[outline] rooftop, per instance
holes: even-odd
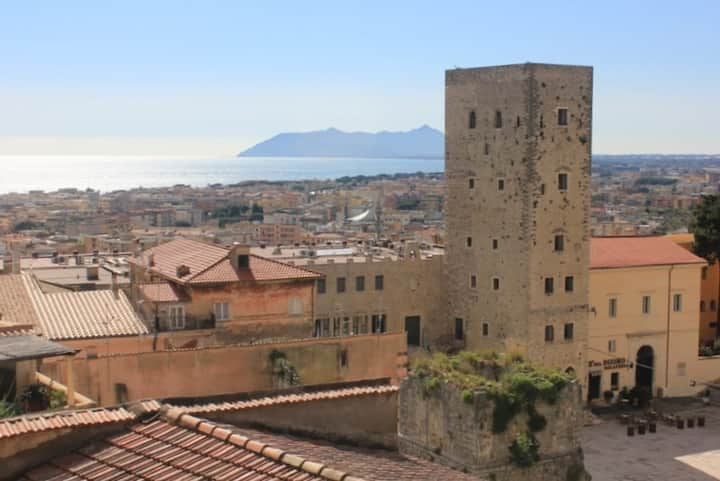
[[[10,274],[8,275],[0,275],[0,321],[8,323],[16,323],[22,325],[39,325],[39,319],[35,310],[30,296],[25,286],[22,275],[16,274]]]
[[[20,335],[18,336],[0,336],[0,361],[20,361],[75,354],[75,350],[66,347],[43,338],[33,335]]]
[[[681,264],[705,264],[705,260],[693,254],[667,237],[596,237],[591,239],[591,268],[596,269],[630,267],[640,267]]]

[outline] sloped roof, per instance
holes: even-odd
[[[75,354],[74,350],[40,337],[32,335],[20,335],[18,336],[4,336],[0,337],[0,361],[19,361]]]
[[[182,284],[201,284],[224,283],[244,281],[265,281],[307,279],[314,279],[322,276],[316,272],[254,255],[250,255],[248,269],[235,270],[229,258],[230,250],[222,247],[192,240],[178,239],[152,248],[144,251],[140,258],[131,260],[133,263],[142,265],[150,271],[170,280]],[[187,266],[189,274],[179,277],[177,273],[177,268],[182,265]]]
[[[591,239],[591,269],[654,266],[680,264],[705,264],[705,260],[693,254],[666,237],[596,237]]]
[[[35,310],[30,296],[25,286],[22,275],[18,274],[11,274],[9,275],[0,275],[0,321],[11,323],[16,323],[22,325],[39,325],[39,319]]]
[[[27,433],[84,426],[114,423],[121,423],[134,420],[136,415],[122,407],[93,409],[55,412],[40,414],[19,416],[0,420],[0,439],[20,436]]]
[[[37,313],[44,336],[52,340],[62,340],[140,335],[149,333],[148,329],[135,312],[127,297],[122,291],[118,291],[117,296],[110,290],[53,293],[47,294],[42,291],[34,277],[24,273],[24,279]]]
[[[189,298],[186,293],[181,290],[183,289],[176,284],[168,282],[162,283],[144,284],[139,286],[139,289],[144,298],[152,302],[186,302]]]

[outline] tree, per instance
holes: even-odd
[[[689,225],[689,229],[694,235],[694,244],[693,249],[696,254],[704,258],[711,264],[717,261],[720,257],[720,196],[714,195],[706,195],[698,205],[694,208],[692,217]]]

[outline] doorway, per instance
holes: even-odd
[[[654,352],[652,347],[645,345],[638,350],[635,365],[636,369],[635,382],[637,387],[647,387],[652,393],[654,364]]]
[[[421,335],[420,322],[420,316],[407,316],[405,319],[405,329],[407,333],[407,344],[410,346],[420,346]]]
[[[588,402],[600,398],[601,384],[602,376],[600,372],[589,372],[588,389]]]

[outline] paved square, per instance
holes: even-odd
[[[695,415],[706,415],[706,427],[681,430],[658,422],[657,433],[631,437],[626,436],[626,427],[614,420],[605,420],[600,424],[583,428],[583,446],[586,468],[592,476],[593,481],[720,481],[720,407],[704,407],[690,411]]]

